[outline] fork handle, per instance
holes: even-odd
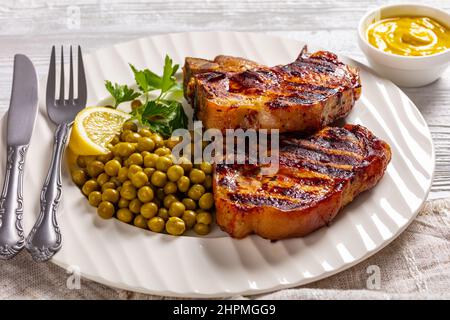
[[[62,240],[61,233],[57,221],[56,213],[60,202],[62,193],[61,172],[61,165],[64,148],[67,140],[70,124],[64,123],[57,126],[54,138],[53,154],[48,174],[41,192],[40,203],[40,214],[35,224],[27,238],[25,247],[30,253],[35,261],[40,262],[47,261],[61,248]]]
[[[8,146],[7,151],[7,161],[5,177],[3,188],[0,198],[0,259],[5,260],[10,259],[16,255],[23,247],[25,242],[22,224],[23,210],[23,187],[24,163],[28,145],[23,145],[19,146]]]

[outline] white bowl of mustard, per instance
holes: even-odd
[[[442,74],[450,62],[450,14],[437,8],[419,4],[400,4],[380,7],[369,12],[360,20],[358,31],[358,40],[361,49],[365,54],[369,62],[376,72],[392,81],[398,85],[406,87],[418,87],[426,85],[438,79]]]

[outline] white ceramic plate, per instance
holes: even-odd
[[[63,200],[60,207],[59,218],[63,234],[63,248],[51,261],[63,267],[78,266],[85,277],[108,285],[140,292],[172,296],[206,297],[227,296],[238,294],[252,294],[301,285],[326,277],[348,268],[375,253],[399,235],[414,218],[426,198],[431,185],[434,169],[434,149],[427,125],[415,106],[402,91],[390,82],[376,76],[367,67],[341,56],[346,62],[360,67],[363,86],[362,96],[345,121],[364,125],[391,145],[393,156],[384,177],[374,189],[361,195],[341,212],[331,226],[323,228],[304,238],[271,242],[255,236],[236,241],[216,228],[209,237],[182,236],[174,237],[139,229],[112,219],[107,221],[100,219],[71,181],[66,166],[63,172]],[[88,82],[89,104],[93,105],[108,96],[103,84],[105,79],[125,83],[134,82],[127,63],[160,71],[165,53],[182,65],[186,56],[212,58],[220,53],[244,57],[269,65],[288,63],[295,59],[303,45],[296,41],[259,34],[211,32],[171,34],[142,39],[100,50],[84,57]],[[53,127],[44,115],[44,80],[41,84],[41,100],[40,111],[27,159],[25,178],[25,229],[29,232],[38,214],[39,194],[49,164]],[[2,119],[0,132],[2,144],[0,170],[3,177],[5,161],[5,118]]]

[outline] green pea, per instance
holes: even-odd
[[[156,169],[161,171],[166,172],[172,164],[172,160],[168,157],[164,156],[161,156],[157,159],[156,164]]]
[[[210,175],[206,175],[205,180],[203,184],[206,189],[206,190],[210,190],[212,187],[212,176]]]
[[[132,164],[128,169],[128,179],[131,179],[133,175],[139,172],[143,171],[142,167],[139,166],[135,164]]]
[[[170,205],[168,212],[170,217],[181,217],[186,209],[183,203],[178,201],[173,201]]]
[[[91,192],[100,190],[100,185],[99,187],[98,182],[92,179],[85,182],[82,188],[82,191],[84,195],[89,196],[89,195]]]
[[[195,211],[191,210],[187,210],[183,213],[182,218],[183,222],[184,221],[187,228],[189,229],[193,227],[196,222],[196,215]]]
[[[104,219],[108,219],[112,217],[114,215],[115,211],[114,205],[110,202],[106,201],[102,201],[99,205],[97,209],[97,212],[100,217]]]
[[[170,149],[172,149],[182,140],[178,137],[171,137],[165,141],[165,146],[169,148]]]
[[[142,206],[142,202],[137,198],[131,200],[129,206],[130,211],[134,213],[135,214],[139,214]]]
[[[118,172],[117,177],[119,181],[123,183],[124,182],[128,179],[128,168],[126,167],[121,167]]]
[[[170,181],[175,182],[179,180],[184,174],[184,169],[179,165],[173,165],[167,169],[167,175]]]
[[[102,194],[98,191],[94,191],[90,193],[88,197],[89,204],[95,207],[98,207],[102,200]]]
[[[78,156],[77,159],[77,165],[81,168],[86,168],[87,166],[90,162],[95,160],[97,158],[94,156]]]
[[[118,207],[121,208],[128,208],[129,206],[130,201],[124,198],[120,198],[118,202]]]
[[[128,187],[133,186],[132,182],[130,181],[132,180],[127,180],[123,182],[122,186],[124,187]]]
[[[136,123],[135,123],[132,121],[127,121],[123,124],[122,129],[124,130],[128,130],[136,132],[138,128]]]
[[[182,202],[185,206],[187,210],[195,210],[197,205],[196,206],[196,202],[192,199],[188,198],[184,198],[182,201]]]
[[[114,147],[117,143],[121,142],[120,141],[120,137],[117,135],[115,135],[110,142]]]
[[[172,202],[177,201],[178,201],[177,197],[171,194],[170,194],[166,196],[165,196],[163,200],[163,203],[164,207],[168,209],[170,206]]]
[[[142,186],[138,191],[137,195],[140,201],[144,203],[149,202],[154,199],[154,193],[152,189],[148,186]]]
[[[167,174],[161,171],[157,170],[152,174],[151,179],[151,183],[155,186],[160,187],[164,187],[167,181]]]
[[[108,189],[115,189],[116,187],[116,185],[112,182],[108,182],[104,183],[101,187],[102,192],[104,192]]]
[[[189,197],[194,200],[199,200],[201,196],[205,193],[205,189],[202,185],[198,184],[194,184],[189,190],[188,193],[188,197]]]
[[[135,148],[131,143],[125,142],[120,142],[114,146],[113,154],[114,152],[114,154],[124,158],[128,158],[135,150]]]
[[[143,151],[139,154],[141,154],[144,160],[145,156],[149,155],[152,153],[148,151]]]
[[[136,99],[137,100],[133,100],[131,103],[131,105],[130,105],[132,110],[135,110],[142,106],[142,102],[141,101]]]
[[[193,165],[191,161],[185,157],[180,157],[177,163],[178,164],[183,168],[185,172],[189,172],[192,169]]]
[[[138,172],[133,175],[132,174],[131,180],[133,184],[136,188],[140,188],[147,184],[148,180],[148,176],[142,171]]]
[[[164,193],[167,194],[173,194],[177,192],[177,185],[173,182],[169,181],[169,183],[168,181],[164,187]]]
[[[207,225],[211,224],[212,220],[212,217],[210,213],[202,211],[197,214],[197,223],[201,223]]]
[[[113,183],[116,187],[120,187],[122,184],[118,179],[117,177],[111,177],[109,181],[109,182]]]
[[[198,169],[195,168],[190,171],[189,177],[192,182],[192,183],[196,184],[196,183],[200,184],[204,182],[206,177],[204,172]]]
[[[105,173],[101,173],[97,178],[98,179],[96,179],[99,185],[102,186],[107,182],[109,182],[110,176]]]
[[[177,217],[170,217],[166,223],[166,230],[169,234],[177,236],[182,235],[186,229],[186,228],[185,224],[183,220]]]
[[[155,168],[156,166],[156,162],[159,158],[160,157],[156,154],[152,153],[147,155],[144,157],[144,166],[148,168]]]
[[[143,128],[139,130],[139,134],[143,137],[151,137],[152,133],[149,129],[145,128]]]
[[[129,166],[134,165],[142,166],[143,164],[143,158],[141,154],[139,153],[135,153],[131,154],[127,161]]]
[[[155,232],[159,233],[163,231],[165,226],[165,220],[160,217],[154,217],[150,219],[147,224],[149,229],[154,232]]]
[[[190,185],[190,181],[188,177],[184,176],[183,176],[178,179],[177,184],[178,190],[181,192],[187,192],[189,189]]]
[[[125,137],[125,141],[131,143],[137,143],[139,139],[140,138],[142,137],[138,134],[139,133],[134,132],[127,134]]]
[[[165,221],[167,221],[169,217],[168,210],[165,208],[160,208],[158,211],[158,216],[164,220]]]
[[[151,137],[152,139],[155,143],[155,147],[160,148],[158,147],[163,147],[164,145],[164,140],[159,134],[154,133]]]
[[[147,227],[147,219],[141,215],[137,215],[134,220],[134,225],[140,228],[146,229]]]
[[[200,169],[206,174],[211,174],[212,172],[212,168],[213,168],[211,163],[207,162],[202,162],[200,165]]]
[[[153,152],[159,156],[163,156],[172,154],[171,153],[171,150],[169,148],[165,147],[160,147],[158,148]]]
[[[142,152],[143,151],[153,151],[155,147],[155,144],[153,140],[149,137],[142,136],[142,137],[138,139],[137,144],[137,149]]]
[[[105,164],[104,169],[105,173],[109,175],[110,176],[117,176],[121,167],[121,163],[117,160],[114,159],[109,161]]]
[[[108,153],[101,155],[97,156],[96,159],[101,162],[105,164],[107,162],[112,159],[113,159],[114,156],[112,152],[108,152]]]
[[[128,129],[125,129],[121,132],[120,137],[121,141],[126,141],[126,137],[128,134],[133,133],[133,131]]]
[[[194,230],[197,234],[202,235],[207,235],[210,231],[209,225],[208,225],[201,223],[196,223],[194,226]]]
[[[152,174],[157,170],[154,168],[144,168],[144,170],[143,170],[145,174],[146,174],[150,181]]]
[[[112,203],[116,203],[119,201],[120,195],[118,191],[114,189],[106,189],[102,194],[102,201],[108,201]]]
[[[199,200],[199,206],[201,209],[208,210],[212,208],[214,204],[214,199],[212,193],[206,193],[202,195]]]
[[[83,186],[84,184],[87,180],[87,174],[86,170],[82,169],[76,169],[71,172],[73,182],[78,186]]]
[[[122,208],[117,211],[116,215],[119,220],[126,223],[130,223],[133,219],[134,215],[133,214],[129,209],[125,208]]]
[[[153,202],[150,202],[143,204],[141,207],[140,213],[146,218],[149,219],[155,216],[158,212],[158,206]]]
[[[136,198],[137,192],[135,187],[131,185],[132,186],[125,186],[123,185],[121,190],[120,193],[121,197],[131,201],[132,200],[135,198]]]
[[[99,174],[103,172],[104,168],[104,164],[101,162],[97,160],[93,160],[95,161],[91,161],[87,166],[87,171],[90,177],[97,177]]]

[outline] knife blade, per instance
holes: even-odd
[[[36,72],[32,63],[25,55],[17,54],[14,60],[14,72],[12,90],[9,110],[8,110],[7,133],[7,143],[12,146],[29,144],[34,125],[37,113],[38,101],[38,82]]]
[[[32,62],[26,56],[18,53],[14,58],[14,66],[13,81],[11,97],[7,118],[7,150],[6,154],[7,158],[5,177],[2,192],[0,196],[0,259],[6,260],[11,258],[17,254],[23,247],[25,242],[22,224],[23,212],[23,194],[22,189],[26,154],[33,131],[38,109],[38,82],[36,72]]]

